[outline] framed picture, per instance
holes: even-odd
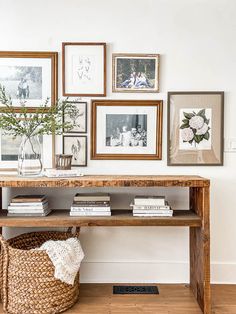
[[[20,135],[13,139],[12,135],[9,135],[5,132],[1,131],[0,134],[0,170],[7,171],[16,170],[18,166],[18,153],[22,138]],[[44,168],[51,168],[54,166],[55,158],[55,146],[54,148],[55,141],[55,137],[51,135],[42,135],[38,137],[41,144],[42,154],[42,160]]]
[[[72,160],[72,166],[75,167],[83,167],[87,166],[87,138],[86,136],[68,135],[63,135],[63,154],[73,155]]]
[[[67,103],[72,103],[77,109],[77,111],[71,113],[70,115],[65,112],[64,111],[63,118],[63,122],[71,122],[72,124],[76,124],[76,127],[75,127],[69,131],[65,132],[68,133],[87,133],[87,103],[85,102],[71,101],[67,101]]]
[[[158,100],[92,100],[91,149],[91,159],[138,159],[142,160],[149,159],[161,159],[162,153],[162,101]]]
[[[106,43],[73,43],[67,42],[62,44],[62,70],[63,92],[63,96],[106,96]]]
[[[223,146],[224,114],[224,92],[168,92],[168,165],[175,166],[218,166],[223,165]]]
[[[113,54],[112,58],[113,60],[112,64],[113,78],[113,92],[146,92],[154,93],[159,91],[159,54]]]
[[[11,96],[14,107],[19,107],[22,102],[24,102],[26,107],[33,108],[38,107],[43,104],[49,98],[48,106],[55,104],[57,97],[57,64],[58,56],[57,52],[8,52],[0,51],[0,84],[5,87],[7,96]]]

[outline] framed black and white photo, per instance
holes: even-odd
[[[113,54],[112,56],[113,88],[113,92],[146,92],[154,93],[159,91],[159,54]]]
[[[0,131],[0,171],[12,170],[16,170],[18,166],[18,156],[20,145],[22,140],[22,136],[18,136],[14,139],[12,135],[10,135],[3,131]],[[54,164],[55,155],[54,146],[54,142],[55,138],[51,135],[40,135],[39,140],[41,149],[42,157],[43,168],[52,168]]]
[[[224,92],[206,91],[202,92],[168,92],[168,165],[173,166],[218,166],[223,165],[223,148],[224,112]]]
[[[63,96],[106,96],[106,43],[85,43],[67,42],[62,44],[62,70],[63,92]]]
[[[33,108],[43,105],[48,98],[48,106],[55,104],[57,97],[57,59],[58,57],[57,52],[6,52],[2,51],[0,54],[0,83],[5,89],[7,95],[11,97],[14,107],[19,107],[21,103],[24,103],[26,107]]]
[[[162,153],[162,101],[158,100],[92,100],[91,147],[91,159],[161,159]]]
[[[70,103],[74,105],[76,109],[75,111],[72,110],[69,114],[65,112],[64,111],[63,117],[63,121],[66,122],[72,123],[72,124],[77,126],[73,127],[70,131],[66,131],[66,133],[87,133],[87,104],[86,102],[72,101],[67,101],[67,103]]]
[[[63,135],[63,154],[73,155],[72,156],[72,164],[70,164],[74,167],[83,167],[87,166],[87,136],[69,135]]]

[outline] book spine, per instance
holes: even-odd
[[[155,215],[164,214],[173,214],[173,211],[171,210],[150,210],[146,211],[137,209],[138,210],[133,210],[133,213],[136,214],[136,213],[139,214],[157,214]]]
[[[76,202],[89,202],[87,201],[91,202],[89,201],[95,202],[99,201],[104,202],[109,202],[110,200],[110,196],[104,197],[105,196],[101,197],[97,197],[99,196],[93,197],[76,197],[75,195],[74,200]]]
[[[171,217],[174,215],[170,214],[133,214],[133,216],[140,217]]]
[[[134,201],[134,205],[143,206],[165,206],[165,201],[163,202],[162,200],[154,199],[145,199],[147,200],[143,199],[144,200],[140,199],[135,199]]]
[[[90,206],[92,207],[97,206],[97,207],[101,206],[105,207],[103,206],[110,206],[110,202],[102,202],[100,201],[96,202],[92,201],[84,202],[85,201],[81,202],[76,202],[74,201],[72,205],[75,206],[73,205],[78,206],[84,206],[88,207]]]
[[[145,205],[146,206],[142,205],[132,205],[130,206],[134,209],[147,210],[169,210],[172,208],[169,206],[161,206]]]
[[[70,216],[111,216],[111,212],[77,212],[79,213],[75,212],[70,212]]]
[[[99,211],[109,211],[112,209],[109,207],[76,207],[72,206],[71,209],[71,211],[90,211],[94,212]]]

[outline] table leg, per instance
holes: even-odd
[[[202,226],[199,228],[190,227],[190,286],[198,303],[204,314],[210,314],[211,310],[211,302],[210,279],[210,236],[209,197],[209,187],[202,188],[190,188],[190,209],[196,212],[202,219]]]

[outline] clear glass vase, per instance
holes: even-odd
[[[37,176],[41,174],[42,170],[42,157],[40,141],[38,136],[30,136],[32,137],[23,136],[21,144],[19,149],[18,160],[18,175],[23,176]]]

